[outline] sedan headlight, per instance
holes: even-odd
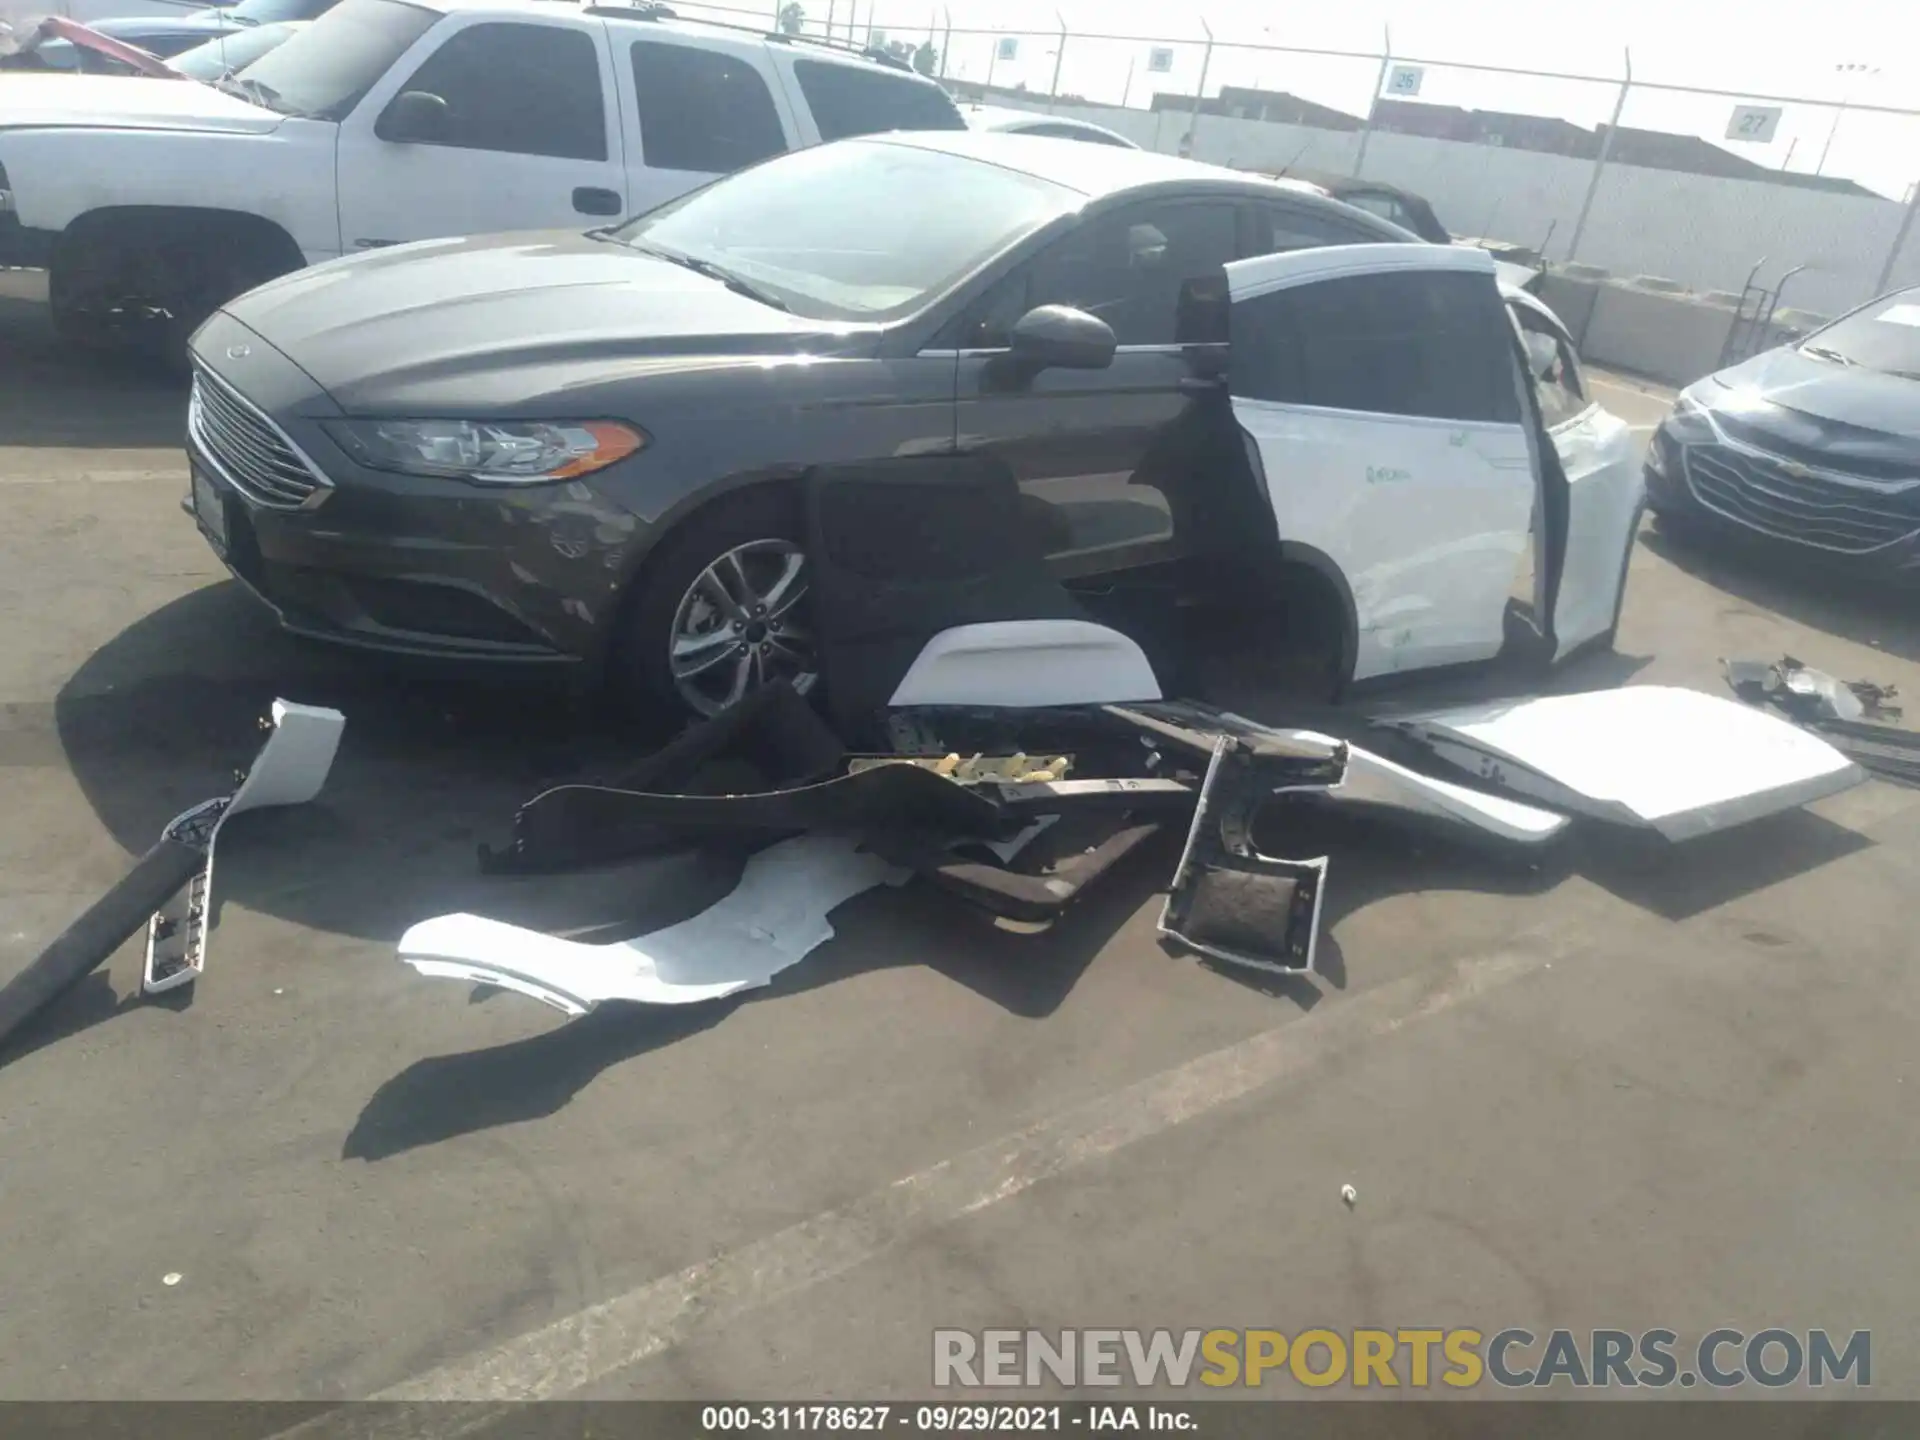
[[[643,433],[627,425],[602,421],[343,420],[322,422],[345,451],[368,468],[413,475],[457,478],[485,484],[535,484],[574,478],[596,472],[640,450],[647,441]]]

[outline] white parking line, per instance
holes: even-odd
[[[0,486],[70,485],[78,483],[105,484],[131,484],[160,482],[184,483],[187,477],[184,467],[163,469],[81,471],[40,469],[29,473],[7,473],[0,467]]]
[[[314,1417],[281,1437],[361,1439],[469,1434],[502,1418],[497,1406],[566,1397],[715,1327],[844,1273],[945,1226],[1333,1059],[1365,1040],[1394,1033],[1538,971],[1586,946],[1575,937],[1603,932],[1619,942],[1616,903],[1596,892],[1594,900],[1605,906],[1609,926],[1563,921],[1549,929],[1521,934],[1509,949],[1383,985],[1048,1118],[1026,1129],[896,1181],[837,1210],[822,1213],[746,1246],[687,1267],[486,1351],[437,1368],[369,1397],[407,1409],[346,1408]],[[482,1405],[411,1410],[447,1401],[490,1402]]]

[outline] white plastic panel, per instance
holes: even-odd
[[[1611,629],[1617,614],[1644,501],[1644,478],[1627,423],[1596,405],[1579,417],[1551,433],[1569,485],[1569,518],[1565,562],[1554,603],[1555,660]]]
[[[143,966],[143,993],[157,994],[193,983],[204,970],[211,909],[215,851],[222,828],[233,816],[250,810],[304,804],[318,795],[330,773],[346,721],[339,711],[275,699],[271,713],[272,732],[232,798],[203,802],[171,821],[165,832],[193,842],[193,831],[213,816],[204,844],[205,860],[197,875],[150,917]]]
[[[1135,640],[1106,626],[1078,620],[997,621],[956,627],[940,632],[925,646],[895,690],[890,703],[894,707],[967,705],[1025,707],[1114,703],[1161,699],[1161,692],[1149,660]]]
[[[854,896],[883,883],[900,884],[906,876],[842,836],[802,835],[764,849],[749,859],[738,886],[723,899],[687,921],[616,944],[581,943],[470,914],[443,915],[413,926],[400,938],[399,957],[423,975],[463,980],[511,990],[577,1016],[610,999],[652,1004],[690,1004],[761,986],[834,935],[827,913]]]
[[[1866,778],[1861,768],[1819,737],[1753,707],[1683,688],[1639,686],[1620,689],[1469,706],[1382,721],[1407,732],[1488,783],[1566,810],[1621,824],[1649,827],[1676,842],[1721,830],[1849,789]]]

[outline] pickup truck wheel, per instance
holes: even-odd
[[[81,348],[97,349],[109,347],[116,338],[112,317],[112,304],[102,264],[112,258],[83,234],[57,247],[49,269],[49,315],[55,333],[63,342]]]
[[[178,374],[186,371],[189,337],[216,310],[241,293],[300,266],[304,260],[287,236],[260,221],[124,212],[77,223],[54,254],[49,281],[50,308],[57,333],[75,343],[95,346],[119,344],[147,353]]]
[[[761,685],[784,679],[806,694],[818,684],[819,666],[806,603],[810,574],[801,542],[798,499],[788,491],[760,487],[727,496],[696,513],[664,541],[630,598],[612,656],[610,679],[616,701],[633,714],[709,717]]]

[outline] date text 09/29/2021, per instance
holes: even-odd
[[[713,1405],[701,1408],[701,1433],[780,1431],[889,1431],[931,1434],[1000,1433],[1012,1431],[1128,1430],[1190,1432],[1198,1429],[1198,1422],[1188,1406],[1143,1404],[1012,1405],[968,1404],[903,1405],[873,1404],[840,1404]]]

